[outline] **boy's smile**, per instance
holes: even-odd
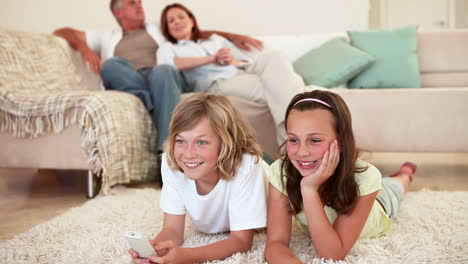
[[[219,180],[219,176],[217,172],[217,162],[221,141],[219,137],[212,128],[211,124],[207,118],[203,118],[192,128],[181,132],[177,134],[174,146],[174,155],[177,163],[182,169],[187,177],[197,182],[197,186],[202,186],[206,189],[212,189]]]

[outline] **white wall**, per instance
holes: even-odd
[[[214,29],[256,35],[268,35],[295,34],[366,29],[368,28],[369,0],[234,0],[182,0],[180,1],[194,11],[202,29]],[[100,29],[112,27],[117,25],[109,9],[109,0],[0,0],[2,4],[0,10],[0,27],[4,27],[39,32],[50,32],[59,27],[69,26],[81,29]],[[146,0],[142,2],[145,7],[147,21],[158,21],[162,8],[174,0]]]

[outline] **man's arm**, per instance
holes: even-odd
[[[203,38],[207,38],[213,34],[217,34],[224,37],[228,39],[232,42],[238,47],[245,50],[249,51],[251,48],[250,46],[252,46],[259,50],[263,50],[263,42],[261,41],[246,35],[243,35],[231,33],[220,31],[201,31],[201,35]]]
[[[64,28],[58,29],[53,32],[54,35],[60,37],[64,39],[69,43],[71,47],[79,52],[82,58],[85,63],[89,64],[89,66],[95,73],[99,74],[100,69],[101,65],[101,57],[88,47],[86,40],[86,35],[84,31],[82,31],[67,27]]]

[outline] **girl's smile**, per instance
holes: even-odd
[[[302,161],[298,160],[297,162],[300,168],[301,167],[303,169],[313,169],[317,167],[318,165],[318,161]]]

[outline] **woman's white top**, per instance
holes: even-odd
[[[218,35],[214,34],[208,39],[195,41],[189,40],[179,40],[177,44],[175,44],[168,42],[161,44],[157,52],[157,65],[166,64],[171,65],[175,67],[174,58],[179,57],[200,57],[213,55],[220,49],[224,47],[230,48],[233,55],[234,59],[252,61],[229,41]],[[228,65],[224,66],[212,63],[186,70],[182,72],[189,86],[194,88],[194,92],[203,92],[207,91],[213,82],[220,79],[228,79],[234,76],[239,71],[234,65]]]

